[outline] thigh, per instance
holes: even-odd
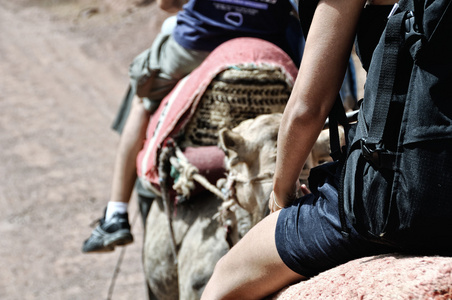
[[[132,102],[130,112],[127,118],[123,131],[121,138],[123,140],[129,140],[131,144],[128,145],[137,145],[136,143],[138,142],[141,148],[141,142],[145,137],[150,115],[149,111],[145,109],[142,99],[135,97]]]

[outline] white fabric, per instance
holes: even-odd
[[[114,202],[110,201],[107,205],[107,208],[105,216],[105,221],[109,221],[113,215],[113,214],[117,212],[120,213],[126,213],[128,208],[128,203],[122,202]]]

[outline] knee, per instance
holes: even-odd
[[[136,96],[133,102],[128,116],[126,122],[123,132],[127,132],[128,135],[132,135],[143,130],[147,126],[151,114],[145,107],[141,99]]]
[[[216,265],[213,273],[202,295],[201,300],[214,300],[243,299],[248,298],[240,292],[240,288],[241,284],[239,283],[240,279],[234,273],[234,267],[232,267],[231,256],[227,254],[218,261]]]
[[[207,300],[224,299],[225,294],[224,291],[224,287],[222,278],[224,278],[223,273],[225,269],[225,257],[223,256],[217,263],[214,269],[214,271],[203,292],[200,300]]]
[[[135,118],[139,118],[142,116],[147,114],[148,112],[147,108],[146,110],[146,105],[143,100],[143,99],[137,96],[136,96],[133,101],[132,103],[131,110],[129,116],[130,117]]]

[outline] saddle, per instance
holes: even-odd
[[[224,176],[224,152],[217,147],[218,139],[218,131],[222,128],[233,128],[244,120],[260,115],[283,111],[290,94],[298,70],[288,55],[274,44],[255,38],[237,38],[224,43],[214,50],[199,67],[179,82],[169,95],[165,97],[149,124],[145,143],[137,158],[138,175],[144,186],[158,195],[161,193],[161,163],[170,158],[161,156],[170,149],[180,149],[185,159],[195,167],[200,174],[205,176],[212,183]],[[199,186],[185,193],[184,197],[191,196],[202,190]],[[170,156],[175,156],[174,150]],[[175,174],[176,180],[179,174]]]

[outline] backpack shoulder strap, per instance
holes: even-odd
[[[340,159],[345,156],[345,151],[342,151],[340,143],[340,138],[338,129],[338,125],[342,125],[344,129],[346,145],[346,149],[348,149],[348,134],[350,126],[347,116],[339,93],[332,108],[329,114],[328,121],[328,125],[330,140],[330,155],[335,162]]]
[[[401,46],[403,42],[402,27],[404,24],[406,17],[406,13],[399,13],[391,17],[390,17],[386,26],[384,39],[383,60],[381,60],[381,65],[377,95],[374,111],[370,125],[368,138],[366,139],[365,144],[372,149],[381,146],[383,134],[385,128],[396,75],[397,63]]]

